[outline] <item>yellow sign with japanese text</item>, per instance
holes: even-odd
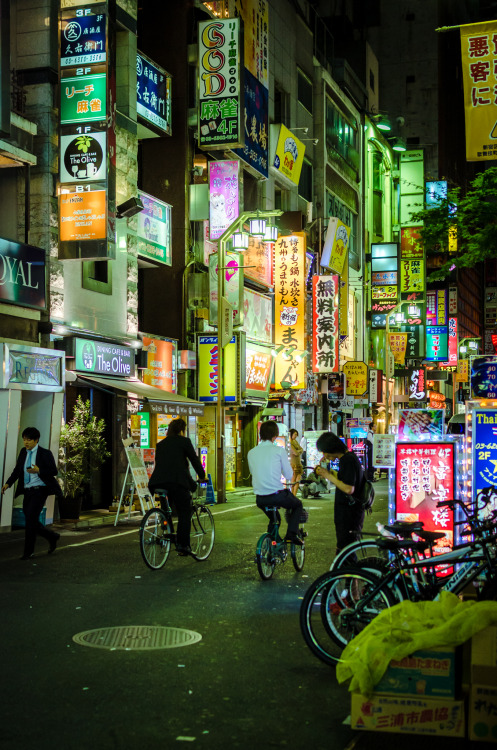
[[[408,333],[388,333],[388,343],[394,358],[394,362],[401,365],[405,364],[405,358],[406,354]]]
[[[293,133],[282,124],[280,128],[273,165],[275,169],[290,180],[298,186],[304,157],[305,149],[305,145],[295,137]]]
[[[496,109],[497,97],[497,20],[481,23],[460,26],[461,53],[463,77],[466,136],[466,160],[471,161],[484,161],[497,159],[497,113]]]
[[[369,381],[368,372],[368,367],[364,362],[356,361],[349,361],[343,364],[342,369],[346,377],[346,396],[362,396],[366,394],[368,390]]]
[[[469,359],[460,359],[457,363],[456,382],[469,382]]]
[[[275,244],[274,253],[275,320],[275,347],[284,346],[283,350],[277,355],[275,366],[275,388],[289,388],[300,389],[305,388],[305,360],[302,356],[306,349],[305,334],[305,286],[306,238],[304,232],[297,232],[291,235],[279,237]]]
[[[341,220],[336,217],[330,217],[322,252],[321,262],[321,266],[327,267],[341,275],[347,258],[350,235],[350,227],[344,224]]]

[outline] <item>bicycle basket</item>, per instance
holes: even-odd
[[[302,508],[300,512],[299,519],[298,523],[302,524],[307,522],[309,517],[309,513],[306,509]],[[289,521],[290,513],[290,509],[286,509],[285,512],[285,519],[288,524]]]

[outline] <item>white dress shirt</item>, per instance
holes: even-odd
[[[256,495],[270,495],[284,489],[281,479],[282,474],[289,482],[293,476],[293,470],[291,466],[285,449],[271,441],[261,441],[259,444],[248,452],[248,462],[250,471],[252,475],[252,485]]]
[[[34,488],[33,487],[45,486],[45,483],[41,479],[38,473],[29,473],[25,470],[29,467],[36,465],[36,461],[38,448],[38,443],[32,450],[27,452],[26,458],[24,466],[24,487]]]

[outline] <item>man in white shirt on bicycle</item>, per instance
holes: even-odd
[[[286,542],[302,545],[302,540],[297,534],[302,503],[289,489],[284,487],[281,478],[282,474],[289,483],[293,476],[293,471],[285,449],[275,443],[279,433],[278,426],[275,421],[269,420],[262,423],[260,430],[260,443],[248,452],[248,462],[252,477],[252,484],[256,497],[257,506],[267,515],[270,521],[268,532],[271,533],[273,514],[265,508],[281,507],[289,509],[288,529],[285,538]],[[278,523],[282,522],[278,511]]]

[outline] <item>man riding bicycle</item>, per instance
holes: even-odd
[[[271,511],[267,511],[266,508],[282,507],[290,510],[290,516],[288,520],[288,528],[284,541],[302,546],[302,540],[297,534],[302,503],[289,489],[282,487],[281,474],[290,482],[293,476],[293,471],[285,449],[277,445],[275,441],[279,433],[278,426],[275,421],[269,420],[262,423],[260,430],[260,443],[248,452],[248,462],[252,477],[252,484],[256,497],[257,506],[271,519],[267,532],[271,533],[273,516]],[[278,524],[281,520],[279,512],[278,513]]]

